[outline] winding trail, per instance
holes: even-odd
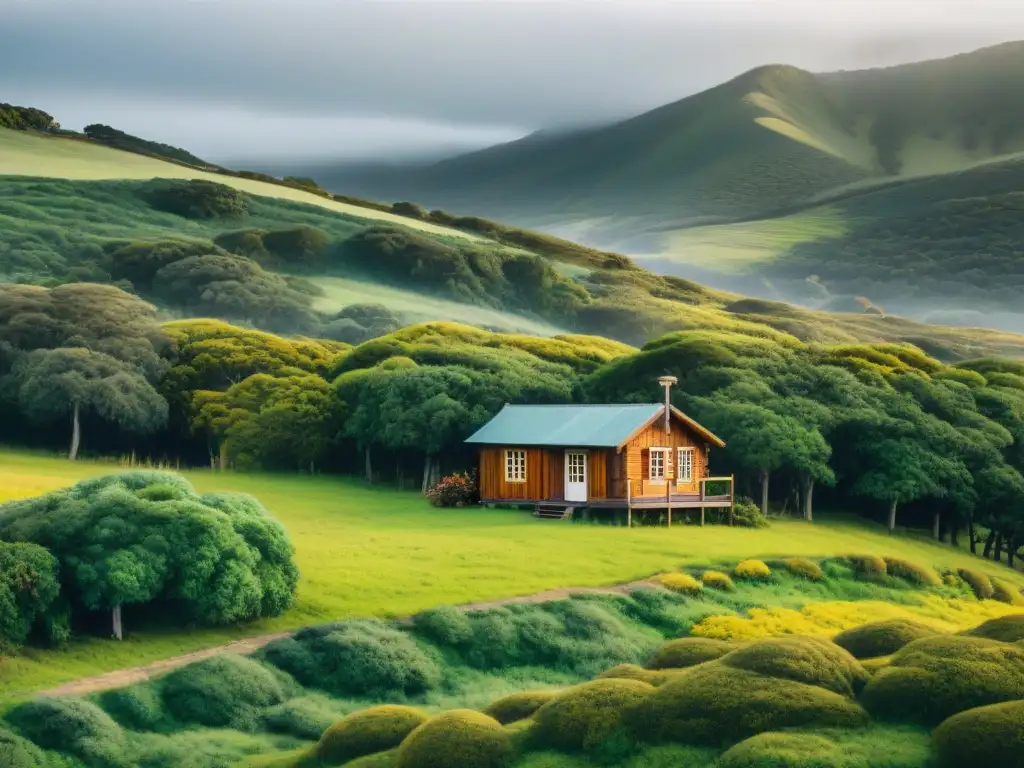
[[[118,670],[77,680],[39,692],[45,696],[73,696],[99,692],[143,682],[168,671],[200,660],[226,653],[246,654],[254,652],[275,640],[291,636],[295,632],[280,632],[252,637],[135,667]],[[603,594],[612,595],[626,593],[636,588],[655,585],[649,580],[640,580],[607,587],[573,587],[552,589],[528,595],[504,598],[488,601],[463,604],[455,607],[465,611],[476,611],[505,605],[537,603],[567,598],[574,595],[587,594]],[[413,617],[404,617],[400,621],[409,620]]]

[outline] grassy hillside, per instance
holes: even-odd
[[[234,640],[331,620],[362,616],[404,616],[439,604],[475,602],[569,586],[599,586],[631,581],[683,565],[761,557],[840,555],[852,551],[897,556],[950,568],[975,567],[1024,587],[1024,578],[1008,569],[921,537],[891,536],[879,527],[846,517],[826,518],[813,525],[781,519],[766,529],[685,526],[626,529],[591,525],[544,525],[520,510],[434,509],[418,494],[374,487],[339,478],[190,471],[182,474],[201,491],[221,490],[254,494],[286,527],[302,575],[296,607],[279,618],[228,629],[167,630],[157,626],[128,626],[125,643],[81,638],[64,650],[29,650],[0,664],[1,702],[21,698],[33,690]],[[33,454],[0,451],[0,501],[33,496],[118,469],[111,463],[72,462]]]

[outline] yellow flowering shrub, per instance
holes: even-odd
[[[1024,598],[1018,590],[1006,582],[998,579],[991,579],[993,590],[992,599],[1011,605],[1019,606],[1024,604]]]
[[[900,558],[884,557],[888,575],[904,579],[916,585],[924,587],[936,587],[942,585],[942,580],[933,569]]]
[[[815,562],[805,558],[796,557],[784,560],[784,564],[788,571],[793,574],[812,581],[820,581],[824,579],[824,573],[820,566]]]
[[[771,578],[771,571],[768,565],[762,561],[753,559],[749,559],[740,562],[734,567],[733,575],[737,578],[747,580],[767,580]]]
[[[991,580],[987,574],[973,569],[962,568],[958,570],[958,575],[970,586],[975,595],[979,600],[983,600],[993,598],[994,590]]]
[[[723,591],[733,591],[735,586],[732,580],[727,574],[717,571],[709,570],[702,573],[702,581],[704,586]]]
[[[699,594],[703,588],[703,584],[689,574],[674,572],[659,575],[656,579],[665,588],[678,593],[693,595]]]

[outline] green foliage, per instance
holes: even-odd
[[[155,209],[190,219],[229,219],[244,216],[248,210],[248,202],[246,196],[233,188],[222,184],[203,180],[174,180],[165,181],[146,193],[146,199]]]
[[[59,125],[52,116],[45,112],[36,108],[16,106],[8,103],[0,103],[0,127],[15,130],[27,130],[46,131],[58,129]]]
[[[993,590],[992,599],[1012,605],[1024,605],[1024,598],[1019,590],[1006,582],[998,579],[992,579]]]
[[[273,733],[285,734],[304,740],[318,740],[325,731],[339,719],[338,703],[319,693],[290,699],[264,711],[263,722],[265,729]]]
[[[933,725],[958,712],[975,707],[1024,697],[1024,649],[986,638],[961,636],[932,636],[913,641],[894,654],[888,666],[878,671],[865,687],[862,697],[865,706],[875,717],[894,720],[914,720]]]
[[[321,336],[352,344],[359,344],[395,332],[401,328],[402,323],[398,315],[383,305],[377,304],[351,304],[336,313],[331,320],[327,321],[320,331]]]
[[[158,687],[150,684],[140,684],[132,686],[117,688],[101,693],[95,702],[122,727],[138,731],[156,731],[164,729],[167,725],[167,715]]]
[[[649,669],[656,670],[685,668],[721,657],[735,649],[734,645],[728,642],[709,638],[693,637],[685,637],[670,641],[661,647],[650,659],[645,666]]]
[[[874,768],[919,768],[930,763],[929,746],[927,734],[919,730],[902,727],[872,726],[868,728],[849,731],[835,730],[820,730],[807,733],[770,732],[756,735],[728,749],[715,764],[716,768],[859,768],[870,765]]]
[[[770,677],[790,680],[823,688],[845,696],[851,696],[860,690],[867,680],[868,676],[856,659],[844,649],[822,638],[814,636],[784,636],[763,639],[723,656],[719,663],[734,668],[758,673]]]
[[[84,135],[94,141],[117,149],[166,159],[190,165],[201,167],[210,167],[208,163],[182,149],[168,145],[139,138],[102,124],[90,124],[83,128]]]
[[[747,498],[737,499],[732,509],[732,519],[734,524],[744,527],[757,528],[763,528],[768,526],[769,522],[756,503]]]
[[[417,728],[402,743],[397,755],[396,768],[461,768],[468,765],[477,768],[503,768],[510,762],[512,755],[511,739],[496,720],[478,712],[456,709],[437,716]]]
[[[180,722],[213,727],[230,727],[240,730],[254,730],[259,723],[263,708],[279,704],[289,697],[288,684],[281,675],[251,659],[233,654],[222,654],[183,667],[172,672],[162,679],[160,687],[163,702],[170,714]]]
[[[677,678],[666,682],[626,715],[626,722],[636,734],[646,740],[718,745],[732,743],[765,731],[797,727],[858,727],[868,722],[867,714],[856,704],[847,698],[826,689],[784,678],[769,677],[747,670],[727,666],[717,660],[691,668]]]
[[[988,575],[980,571],[973,569],[962,568],[958,570],[958,574],[971,588],[975,595],[979,599],[991,599],[994,594],[994,588]]]
[[[483,710],[484,714],[493,718],[503,725],[523,720],[531,717],[543,706],[559,695],[557,691],[527,691],[508,695],[492,703]]]
[[[1016,614],[989,619],[980,625],[961,633],[968,636],[984,638],[1012,643],[1024,640],[1024,614]]]
[[[60,590],[58,561],[45,548],[29,543],[5,543],[0,540],[0,652],[22,645],[33,635],[47,643],[67,639],[66,618],[58,601]]]
[[[824,572],[818,564],[811,560],[804,558],[789,558],[783,562],[788,571],[793,574],[810,581],[820,581],[824,579]]]
[[[299,574],[292,561],[292,547],[282,527],[251,497],[228,494],[197,494],[184,479],[166,472],[133,472],[94,478],[48,495],[0,505],[0,538],[38,544],[50,550],[60,563],[64,587],[75,611],[110,610],[117,606],[174,604],[176,614],[182,621],[215,624],[232,623],[284,612],[292,603]],[[151,486],[159,488],[153,499],[146,496]]]
[[[126,741],[124,733],[114,720],[94,704],[80,699],[55,698],[42,698],[17,706],[6,714],[6,720],[23,736],[45,750],[58,750],[74,756],[92,768],[128,768],[131,764],[126,755]]]
[[[415,629],[433,642],[441,646],[450,646],[455,647],[464,646],[472,640],[474,635],[473,623],[465,611],[453,606],[443,606],[422,611],[413,618]]]
[[[267,661],[291,675],[303,685],[323,690],[336,695],[382,695],[390,693],[418,694],[433,688],[440,682],[441,671],[437,661],[408,635],[376,620],[360,620],[304,628],[292,637],[274,641],[263,652]]]
[[[851,567],[856,577],[863,580],[879,582],[884,581],[888,573],[888,567],[885,559],[880,556],[872,555],[847,555],[840,560]]]
[[[1009,766],[1019,762],[1024,746],[1024,701],[1013,701],[970,709],[950,717],[938,726],[932,734],[940,766],[951,768],[970,765]]]
[[[722,591],[735,591],[735,586],[732,580],[727,574],[717,571],[709,570],[703,572],[701,576],[702,583],[707,587]]]
[[[925,624],[906,619],[892,619],[862,624],[839,633],[832,638],[833,642],[846,650],[858,659],[865,659],[893,654],[912,641],[923,637],[927,637],[941,633]]]
[[[439,507],[464,507],[476,501],[479,496],[476,480],[467,473],[457,473],[441,479],[427,491],[427,496],[433,505]]]
[[[362,756],[385,751],[399,746],[412,731],[427,721],[428,717],[418,710],[403,706],[380,706],[350,714],[333,724],[323,734],[316,747],[316,755],[326,765],[341,765]]]
[[[931,568],[907,561],[903,559],[891,557],[884,557],[886,568],[886,573],[891,576],[904,579],[920,587],[937,587],[942,585],[942,581],[938,574]]]
[[[733,574],[736,578],[744,580],[761,581],[769,580],[771,577],[771,570],[767,564],[759,560],[745,560],[738,563],[733,570]]]
[[[565,691],[540,708],[534,716],[535,724],[532,730],[532,736],[539,744],[569,751],[579,750],[592,751],[600,747],[621,729],[623,713],[644,699],[654,690],[653,686],[636,680],[616,679],[604,679],[578,685]]]
[[[20,737],[4,728],[0,728],[0,764],[8,768],[36,768],[45,765],[43,751],[29,741]]]

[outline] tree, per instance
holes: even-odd
[[[148,607],[151,612],[169,615],[183,623],[227,624],[280,614],[292,604],[299,573],[291,560],[293,549],[281,527],[253,497],[230,494],[198,494],[184,479],[169,472],[132,472],[96,478],[47,495],[0,505],[0,539],[33,543],[48,549],[59,560],[66,593],[75,616],[90,611],[110,611],[116,635],[119,631],[122,606]]]
[[[34,634],[48,641],[63,640],[66,636],[66,618],[61,611],[58,599],[60,590],[58,561],[46,550],[34,544],[18,543],[7,543],[0,541],[0,653],[22,644]]]
[[[167,419],[167,403],[159,394],[136,370],[108,355],[81,348],[60,348],[33,351],[17,362],[12,373],[18,388],[18,400],[23,410],[37,421],[46,422],[63,417],[70,417],[72,432],[68,457],[73,460],[77,457],[81,439],[81,418],[83,413],[90,413],[127,431],[143,434],[154,432],[163,426]]]

